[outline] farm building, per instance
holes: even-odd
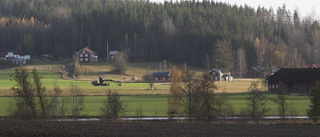
[[[279,70],[279,68],[275,66],[267,67],[255,66],[257,67],[254,67],[250,68],[248,74],[250,78],[260,78],[271,75]]]
[[[268,90],[270,91],[274,91],[278,89],[280,84],[282,84],[283,88],[290,93],[306,94],[310,93],[312,87],[314,86],[315,82],[320,80],[320,68],[283,68],[278,71],[266,79],[267,81],[268,79]]]
[[[165,81],[170,79],[171,77],[171,72],[153,72],[153,76],[154,76],[156,81]]]
[[[320,68],[320,65],[316,64],[312,64],[310,65],[304,65],[300,67],[302,68]]]
[[[0,60],[6,60],[12,62],[14,64],[26,64],[26,61],[29,60],[30,60],[30,55],[24,55],[20,48],[19,44],[2,44],[4,45],[0,45]]]
[[[218,69],[213,69],[209,71],[208,74],[210,74],[213,78],[214,81],[232,81],[233,77],[232,77],[230,72],[226,73],[223,73],[223,71]]]
[[[108,60],[110,60],[110,61],[115,59],[115,55],[116,55],[118,51],[110,51],[108,55],[109,56]]]
[[[90,49],[87,47],[84,48],[79,51],[78,50],[79,57],[79,61],[82,62],[97,62],[98,58],[98,57],[95,52]]]

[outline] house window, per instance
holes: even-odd
[[[114,56],[111,56],[111,59],[114,59]]]
[[[216,72],[214,70],[212,74],[215,75],[216,75]]]
[[[88,58],[85,58],[86,63],[88,60]]]
[[[272,89],[275,89],[275,87],[276,86],[272,85]]]
[[[164,80],[166,80],[164,76],[163,79]]]
[[[158,77],[156,77],[156,81],[158,81]]]
[[[216,82],[218,79],[217,75],[215,78]]]
[[[276,85],[276,88],[278,88],[278,85]]]
[[[80,54],[80,57],[83,57],[83,54]]]
[[[82,52],[83,53],[85,53],[84,49]]]
[[[81,63],[83,60],[83,58],[80,58]]]
[[[85,54],[85,57],[88,57],[88,54]]]
[[[269,89],[271,89],[271,85],[269,85]]]

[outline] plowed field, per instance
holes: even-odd
[[[219,124],[197,123],[185,123],[161,122],[118,122],[88,121],[22,121],[12,120],[14,121],[0,120],[0,136],[76,136],[149,136],[159,136],[163,137],[172,136],[212,136],[268,136],[320,136],[320,131],[319,133],[320,126],[314,125],[275,125],[253,124]]]

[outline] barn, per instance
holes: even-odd
[[[284,89],[290,93],[304,94],[308,94],[311,92],[311,88],[315,85],[315,82],[320,80],[320,68],[281,68],[281,69],[266,79],[268,82],[268,89],[269,91],[273,91],[277,90],[280,86],[278,85],[282,84]]]
[[[95,52],[90,49],[87,47],[84,48],[79,51],[78,50],[79,60],[81,62],[97,62],[98,58],[98,57]]]
[[[154,76],[156,81],[165,81],[170,79],[171,77],[171,72],[153,72],[153,76]]]

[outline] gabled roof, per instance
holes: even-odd
[[[320,68],[320,65],[316,64],[312,64],[310,65],[304,65],[300,67],[302,68]]]
[[[111,51],[110,50],[109,55],[113,55],[117,54],[117,51]]]
[[[258,66],[250,68],[252,69],[259,73],[263,73],[262,72],[270,70],[270,67],[265,67]],[[273,73],[278,71],[280,69],[276,66],[271,66],[271,72]]]
[[[96,53],[87,47],[84,48],[79,51],[79,52],[83,50],[85,50],[92,54],[94,54]]]
[[[0,47],[0,52],[12,52],[16,51],[16,50],[18,47],[20,51],[20,48],[18,44],[1,44]],[[21,50],[20,52],[22,53]]]
[[[153,75],[156,76],[169,76],[170,77],[171,76],[171,72],[153,72]]]
[[[319,80],[320,78],[320,68],[281,68],[280,70],[274,73],[274,74],[267,78],[267,80],[285,81],[289,81],[304,80]]]
[[[218,72],[219,73],[223,73],[222,70],[217,69],[213,69],[209,71],[208,74],[209,74],[214,71]]]

